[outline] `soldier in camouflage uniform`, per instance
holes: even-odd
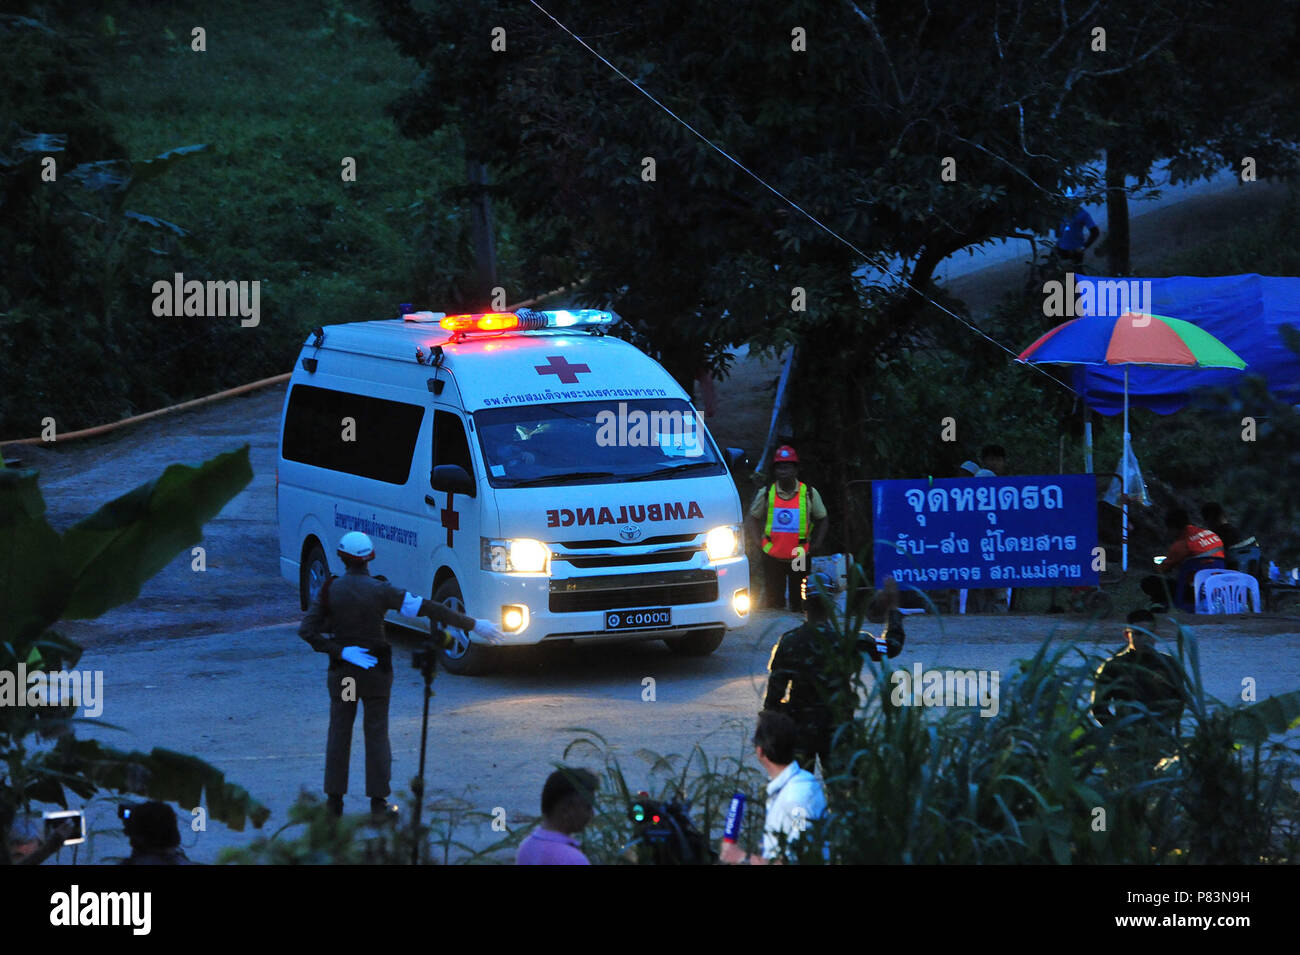
[[[807,578],[806,623],[783,634],[773,649],[769,664],[769,677],[763,708],[787,713],[799,728],[796,759],[805,770],[814,771],[814,759],[821,759],[823,778],[830,775],[832,739],[837,728],[852,719],[858,703],[853,680],[860,671],[864,652],[874,661],[900,654],[905,638],[895,579],[887,578],[880,618],[886,620],[886,629],[878,636],[866,633],[847,645],[844,636],[835,630],[828,613],[832,584],[828,575],[817,573]]]

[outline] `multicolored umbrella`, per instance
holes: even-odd
[[[1165,316],[1127,313],[1117,317],[1084,317],[1067,322],[1048,331],[1018,356],[1019,361],[1032,363],[1132,365],[1163,365],[1185,367],[1246,368],[1246,363],[1213,335],[1186,321]]]
[[[1247,363],[1214,336],[1187,321],[1164,316],[1126,313],[1116,317],[1085,317],[1072,320],[1048,331],[1018,356],[1019,362],[1037,364],[1091,364],[1124,365],[1124,421],[1123,486],[1126,491],[1128,484],[1127,464],[1130,454],[1128,365],[1160,365],[1182,367],[1245,368]],[[1122,568],[1127,570],[1127,504],[1124,500],[1122,528]]]

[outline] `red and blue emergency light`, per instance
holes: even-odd
[[[552,310],[540,311],[524,308],[514,312],[499,312],[475,313],[442,316],[439,323],[442,328],[454,334],[477,332],[529,331],[556,328],[600,327],[613,325],[619,321],[619,316],[612,311],[591,309],[571,310]]]

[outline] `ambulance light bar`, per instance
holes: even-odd
[[[554,328],[609,326],[619,322],[619,317],[615,312],[595,309],[538,311],[521,307],[517,312],[496,312],[442,316],[439,324],[443,329],[455,333],[477,332],[526,331]]]

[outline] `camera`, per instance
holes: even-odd
[[[417,670],[436,669],[437,654],[438,650],[431,644],[419,647],[412,651],[412,667]]]
[[[425,641],[412,651],[412,668],[424,673],[430,678],[437,668],[438,655],[441,649],[451,645],[451,639],[444,628],[431,620],[431,629],[428,637]]]
[[[628,818],[633,824],[634,837],[628,848],[636,848],[639,861],[644,864],[663,865],[708,865],[716,862],[717,857],[706,836],[698,831],[690,819],[690,802],[677,799],[665,802],[650,799],[643,791],[628,809]]]
[[[75,823],[75,831],[62,841],[62,845],[76,845],[86,842],[84,812],[80,810],[68,810],[64,811],[50,811],[43,813],[44,829],[45,838],[49,838],[57,828],[70,822]]]

